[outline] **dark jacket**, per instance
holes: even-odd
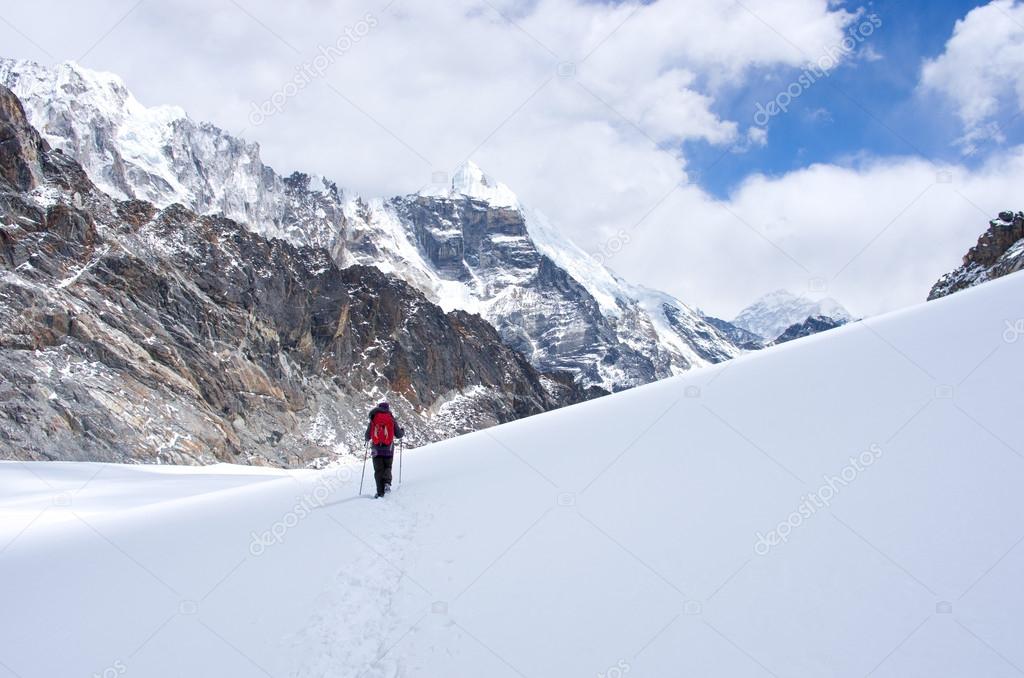
[[[370,411],[368,425],[365,434],[365,440],[370,442],[373,422],[376,415],[380,413],[385,413],[392,417],[395,439],[401,439],[404,435],[404,429],[400,426],[387,405],[375,407]],[[373,456],[393,456],[394,450],[393,445],[373,445]]]

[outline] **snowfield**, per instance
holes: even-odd
[[[404,456],[404,485],[382,502],[358,497],[359,465],[304,473],[223,467],[190,469],[69,463],[3,463],[0,470],[0,676],[53,678],[58,676],[489,677],[643,676],[804,677],[1017,676],[1024,672],[1024,579],[1024,461],[1020,443],[1024,334],[1014,331],[1024,314],[1024,275],[1013,275],[923,306],[866,321],[637,389],[422,448]]]

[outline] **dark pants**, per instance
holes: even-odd
[[[393,455],[382,456],[373,456],[374,477],[376,484],[376,491],[377,495],[383,495],[385,491],[385,485],[390,485],[392,481],[392,473]]]

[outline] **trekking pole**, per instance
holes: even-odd
[[[399,466],[399,486],[402,482],[402,462],[404,450],[405,442],[404,444],[404,439],[400,439],[399,454],[400,461]]]
[[[369,442],[368,440],[366,446],[364,449],[364,458],[361,475],[359,494],[361,497],[363,490],[363,486],[365,474],[365,470],[366,462],[368,454],[369,446]]]

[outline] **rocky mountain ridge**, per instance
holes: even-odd
[[[223,214],[269,237],[278,237],[298,245],[331,248],[344,221],[341,192],[331,182],[297,172],[283,178],[261,162],[259,145],[236,138],[212,124],[192,121],[182,109],[174,106],[147,107],[139,103],[117,75],[88,70],[68,61],[51,69],[33,62],[0,58],[0,83],[18,94],[32,124],[49,144],[80,162],[98,189],[117,199],[141,199],[162,208],[177,202],[201,214]],[[290,228],[300,222],[301,229]]]
[[[355,265],[340,270],[326,250],[268,239],[223,216],[203,216],[177,204],[162,209],[142,200],[115,200],[98,189],[77,162],[39,137],[14,93],[0,86],[0,381],[0,458],[209,463],[218,461],[289,466],[320,465],[361,449],[366,404],[387,394],[417,444],[552,409],[585,396],[567,375],[540,375],[519,353],[503,345],[493,327],[478,316],[461,311],[445,312],[408,283],[375,268]]]
[[[667,295],[641,292],[616,277],[556,231],[542,215],[523,206],[512,191],[469,163],[457,170],[449,183],[418,194],[385,199],[367,199],[346,192],[328,180],[300,173],[282,177],[261,162],[258,145],[238,140],[212,125],[194,122],[174,107],[146,108],[137,102],[119,78],[66,63],[50,69],[30,62],[0,60],[0,79],[24,99],[30,117],[51,144],[78,159],[98,185],[116,197],[144,199],[164,208],[177,201],[199,214],[222,214],[245,224],[255,232],[303,246],[324,248],[339,266],[368,265],[402,278],[443,308],[478,313],[497,328],[503,341],[523,352],[537,369],[569,371],[584,389],[620,390],[740,355],[751,343],[735,344],[728,327],[708,323],[698,311]]]

